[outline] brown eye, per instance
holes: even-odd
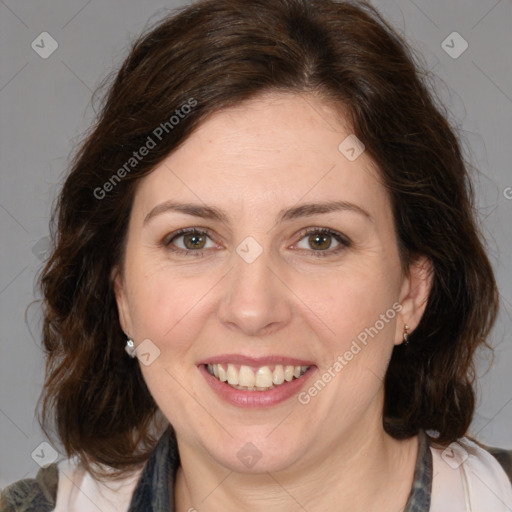
[[[205,250],[215,248],[215,244],[210,237],[207,232],[195,230],[183,230],[174,234],[171,238],[164,242],[166,248],[174,252],[180,252],[184,254],[188,253],[192,253],[196,255],[202,254],[202,250]]]
[[[330,248],[332,243],[332,236],[328,234],[319,233],[315,233],[308,236],[308,242],[311,248],[317,250],[325,250]]]
[[[196,249],[203,249],[206,243],[206,237],[199,233],[192,233],[183,235],[183,240],[184,246],[188,249],[192,250]]]
[[[321,228],[317,229],[310,229],[303,232],[302,237],[299,242],[295,244],[295,248],[308,251],[313,255],[318,256],[327,256],[336,254],[346,248],[350,247],[351,243],[349,239],[340,233],[326,228]]]
[[[337,246],[341,245],[341,238],[335,234],[328,231],[315,230],[306,233],[297,245],[298,248],[316,251],[316,252],[325,251],[332,248],[336,249]]]

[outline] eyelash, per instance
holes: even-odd
[[[307,228],[300,233],[300,237],[297,243],[309,235],[314,234],[320,234],[330,236],[340,244],[334,249],[318,250],[296,249],[300,251],[308,251],[316,257],[325,257],[336,254],[351,246],[350,240],[340,233],[327,228]],[[187,256],[201,257],[206,256],[208,249],[191,250],[187,250],[172,247],[172,242],[181,236],[188,234],[196,234],[200,236],[206,236],[212,240],[211,232],[207,229],[185,228],[174,233],[169,237],[164,238],[162,245],[168,250],[174,253],[181,254]]]

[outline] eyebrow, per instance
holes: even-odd
[[[293,220],[299,218],[309,217],[315,215],[343,211],[353,212],[365,217],[372,222],[373,220],[372,216],[365,210],[356,204],[344,201],[329,201],[320,203],[306,203],[286,209],[280,211],[277,217],[277,223]],[[193,216],[218,221],[225,223],[229,223],[229,218],[226,213],[216,207],[196,204],[192,203],[181,203],[173,201],[167,201],[154,207],[146,216],[143,222],[144,226],[153,218],[167,212],[175,212],[184,213]]]

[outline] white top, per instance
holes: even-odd
[[[78,463],[78,459],[73,458],[62,461],[58,465],[58,482],[55,512],[89,512],[93,511],[110,512],[119,512],[128,510],[132,495],[139,480],[142,469],[121,480],[101,482],[95,479]]]
[[[512,512],[512,486],[504,470],[493,456],[470,440],[464,438],[442,450],[430,446],[433,460],[433,480],[430,512]],[[74,459],[59,462],[59,480],[55,512],[90,512],[97,509],[103,512],[119,512],[128,510],[131,498],[140,477],[141,470],[124,479],[108,483],[96,481]]]
[[[512,486],[504,470],[495,458],[489,453],[467,438],[463,438],[443,450],[431,448],[433,459],[433,476],[431,505],[430,512],[512,512]]]

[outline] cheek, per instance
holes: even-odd
[[[364,276],[355,273],[327,281],[317,280],[315,287],[304,290],[314,302],[308,304],[327,327],[324,331],[325,335],[321,337],[322,347],[320,356],[318,376],[302,397],[305,400],[318,400],[316,406],[323,411],[320,415],[330,416],[333,411],[343,410],[347,417],[361,415],[382,389],[385,376],[394,345],[394,337],[397,312],[401,307],[398,301],[398,294],[384,273],[368,273]],[[321,286],[323,292],[318,291]]]
[[[165,317],[165,303],[176,293],[165,278],[163,274],[156,269],[150,266],[144,257],[132,249],[128,254],[125,265],[129,307],[131,320],[135,331],[134,336],[139,338],[156,336],[159,331],[160,324]]]
[[[331,335],[332,343],[339,344],[340,349],[349,341],[357,338],[359,334],[376,325],[377,330],[387,336],[392,329],[396,312],[396,302],[398,298],[397,286],[387,277],[393,273],[377,269],[372,271],[367,268],[359,271],[341,272],[316,279],[312,282],[304,283],[299,296],[307,297],[307,305],[323,322]],[[383,321],[381,314],[385,317]]]
[[[165,265],[156,265],[144,271],[144,266],[134,261],[130,282],[131,297],[130,304],[130,310],[135,333],[138,339],[149,338],[158,345],[163,354],[170,351],[174,354],[185,350],[192,344],[193,340],[198,338],[201,329],[204,324],[205,306],[207,308],[209,291],[213,289],[218,279],[213,274],[189,275],[182,275],[174,268],[172,269]]]

